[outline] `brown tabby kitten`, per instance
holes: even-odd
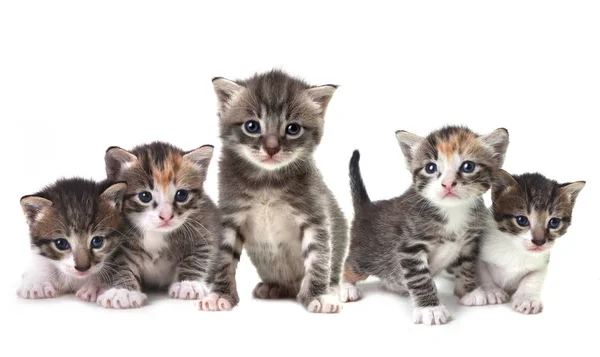
[[[202,299],[207,292],[206,276],[216,249],[215,245],[220,229],[220,216],[217,208],[204,191],[203,186],[213,151],[213,146],[203,146],[188,153],[167,143],[156,142],[139,146],[130,151],[115,147],[110,148],[106,154],[106,168],[109,179],[128,182],[124,203],[124,213],[131,226],[118,261],[123,268],[115,275],[110,283],[110,289],[100,296],[97,302],[104,307],[122,308],[139,307],[147,297],[140,290],[148,288],[168,289],[169,297],[183,299]]]
[[[33,258],[30,267],[24,275],[18,295],[23,298],[35,299],[42,298],[52,298],[62,293],[69,293],[77,291],[77,297],[87,301],[95,301],[98,293],[108,278],[114,271],[114,256],[120,246],[124,229],[124,220],[121,212],[123,196],[126,188],[126,183],[113,184],[106,182],[97,183],[93,181],[77,178],[62,179],[33,195],[22,197],[21,204],[29,226]]]
[[[413,319],[415,323],[442,324],[450,320],[450,314],[446,307],[440,303],[433,277],[448,267],[455,267],[458,274],[455,292],[460,298],[477,287],[475,264],[480,237],[484,234],[489,213],[481,196],[491,187],[493,171],[503,164],[508,142],[508,132],[504,129],[498,129],[487,135],[478,135],[464,127],[449,126],[438,130],[423,138],[405,131],[398,131],[396,135],[413,179],[411,187],[401,196],[394,199],[372,202],[369,198],[363,183],[358,164],[359,158],[358,150],[354,153],[350,165],[351,186],[355,210],[355,217],[352,225],[350,251],[346,264],[342,297],[346,301],[359,300],[360,294],[355,284],[371,276],[379,277],[388,289],[411,297],[414,306]]]

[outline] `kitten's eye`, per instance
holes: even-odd
[[[300,134],[302,128],[299,124],[295,123],[291,123],[293,124],[289,124],[286,129],[286,134],[287,134],[291,136],[296,136]]]
[[[472,173],[475,169],[476,165],[474,162],[470,161],[466,161],[462,163],[460,170],[461,171],[465,173]]]
[[[259,133],[260,131],[260,125],[257,121],[253,120],[249,120],[244,123],[244,127],[247,132],[253,134]]]
[[[553,229],[555,229],[559,227],[561,222],[562,221],[558,218],[551,218],[548,223],[548,228]]]
[[[97,237],[93,237],[91,241],[91,248],[96,249],[98,249],[102,247],[104,243],[104,237],[102,236],[95,236]]]
[[[149,192],[145,191],[138,194],[138,196],[139,200],[144,203],[148,203],[152,201],[152,194]]]
[[[527,217],[523,216],[518,216],[514,218],[516,219],[516,221],[519,226],[525,227],[529,225],[529,221]]]
[[[430,163],[425,166],[425,170],[428,174],[432,174],[436,172],[437,170],[437,165],[433,163]]]
[[[69,242],[65,239],[57,239],[53,241],[57,249],[61,250],[66,250],[70,248],[70,246]]]
[[[188,199],[189,193],[187,190],[178,190],[176,193],[175,200],[178,202],[184,202]]]

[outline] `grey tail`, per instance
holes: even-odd
[[[361,174],[359,165],[360,155],[359,151],[355,150],[350,161],[349,170],[350,181],[351,191],[353,202],[355,212],[358,212],[363,205],[371,203],[370,199],[366,190]]]

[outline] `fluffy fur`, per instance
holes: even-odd
[[[356,283],[370,276],[379,277],[386,288],[404,295],[410,295],[414,305],[414,323],[441,324],[450,320],[450,313],[439,301],[433,278],[440,271],[450,266],[455,267],[458,273],[455,292],[460,298],[477,287],[475,265],[479,241],[484,232],[486,219],[489,214],[481,197],[491,186],[493,170],[502,166],[508,142],[508,133],[503,129],[498,129],[488,135],[480,136],[463,127],[447,127],[430,134],[425,138],[403,131],[397,132],[397,138],[413,178],[411,186],[402,196],[388,200],[371,202],[363,183],[359,168],[359,154],[356,150],[350,162],[350,175],[355,214],[351,230],[350,250],[345,269],[343,298],[347,301],[357,300],[360,296]]]
[[[513,176],[499,169],[492,191],[493,204],[492,209],[494,219],[490,221],[490,228],[482,241],[480,258],[478,264],[478,273],[481,286],[461,299],[463,305],[479,305],[504,303],[512,296],[511,303],[514,310],[525,314],[535,314],[543,311],[543,306],[540,295],[552,249],[557,239],[566,233],[572,219],[572,212],[576,198],[586,183],[582,181],[563,184],[558,183],[539,174],[526,174]]]
[[[21,205],[30,229],[30,239],[32,251],[32,259],[30,267],[24,275],[18,293],[20,297],[29,299],[52,298],[62,293],[76,292],[77,297],[87,301],[95,301],[97,294],[103,287],[114,268],[113,259],[121,244],[124,221],[121,212],[123,196],[127,185],[123,183],[111,184],[107,182],[98,183],[78,178],[60,180],[34,195],[26,196],[21,199]]]
[[[268,299],[297,297],[309,311],[327,313],[340,311],[339,288],[342,267],[347,248],[347,227],[341,211],[331,192],[325,185],[312,157],[313,152],[322,138],[326,108],[336,87],[329,85],[313,87],[280,71],[273,71],[241,81],[232,81],[217,77],[212,81],[218,98],[221,138],[223,142],[219,177],[220,207],[224,215],[220,249],[221,256],[213,274],[214,291],[199,307],[204,310],[226,310],[237,304],[238,298],[235,281],[236,266],[244,246],[262,281],[254,290],[254,297]]]

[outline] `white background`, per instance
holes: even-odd
[[[597,2],[571,1],[442,1],[313,3],[305,0],[294,4],[215,1],[210,2],[102,1],[5,1],[0,4],[0,108],[2,157],[0,218],[2,226],[0,321],[3,333],[0,349],[46,355],[109,355],[113,354],[214,355],[360,354],[381,352],[398,355],[411,353],[483,355],[564,352],[585,356],[596,343],[600,281],[597,223],[597,132],[594,127],[600,116],[600,9]],[[523,316],[504,306],[470,308],[458,306],[449,283],[440,282],[441,297],[456,318],[449,325],[430,327],[412,324],[409,299],[378,291],[372,282],[363,301],[347,305],[340,315],[312,315],[293,301],[265,302],[253,299],[250,292],[259,279],[245,256],[237,272],[241,304],[231,313],[195,312],[192,303],[152,296],[148,306],[134,311],[110,311],[66,297],[44,301],[18,301],[15,292],[29,252],[27,229],[18,200],[60,177],[78,175],[102,180],[104,173],[103,154],[111,144],[126,148],[154,140],[167,140],[188,150],[210,142],[218,147],[216,101],[210,81],[213,76],[240,78],[275,67],[282,68],[315,84],[339,83],[327,114],[325,138],[315,157],[349,219],[352,215],[346,167],[353,148],[361,149],[363,176],[372,199],[381,199],[399,195],[411,182],[393,133],[400,128],[423,135],[445,124],[463,124],[482,134],[506,126],[511,138],[505,168],[514,174],[535,170],[560,181],[588,180],[575,208],[573,226],[555,249],[543,295],[546,310],[539,316]],[[206,187],[216,199],[217,166],[214,160]]]

